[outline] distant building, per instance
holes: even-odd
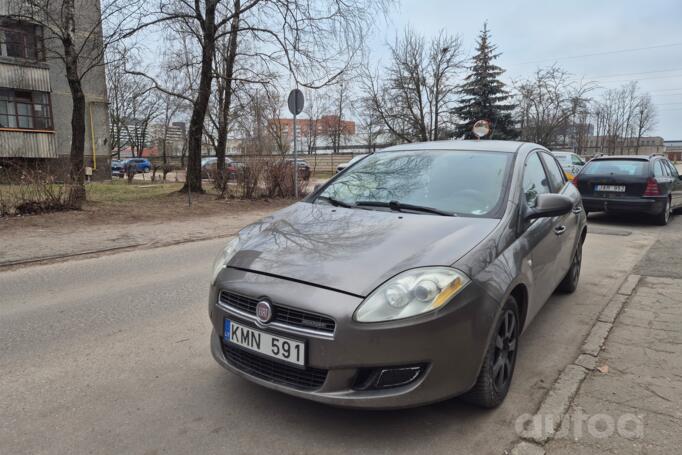
[[[298,140],[316,135],[318,137],[328,137],[335,132],[340,130],[341,134],[345,136],[350,136],[355,135],[356,129],[356,125],[354,121],[344,120],[340,120],[338,116],[332,115],[325,115],[316,120],[306,119],[297,119],[296,124],[296,136]],[[293,119],[285,118],[278,118],[272,120],[281,130],[282,135],[286,137],[286,142],[293,142],[294,134]]]
[[[627,138],[607,136],[589,136],[587,139],[587,146],[583,154],[591,156],[597,154],[622,155],[649,155],[657,153],[662,154],[666,152],[666,146],[662,137],[656,136],[647,136],[641,137],[638,141],[636,137],[631,137]]]
[[[7,1],[0,4],[0,160],[41,163],[54,168],[67,168],[71,142],[71,121],[72,101],[63,62],[56,58],[48,58],[47,46],[60,46],[56,40],[45,40],[43,28],[33,23],[10,20]],[[110,178],[110,156],[107,100],[104,67],[97,67],[92,69],[85,78],[83,86],[86,98],[85,165],[94,168],[93,178]],[[91,9],[93,17],[99,17],[99,2],[81,2],[79,8]],[[83,18],[90,15],[82,14]],[[101,43],[101,38],[95,42]]]
[[[666,154],[670,160],[678,162],[682,161],[682,140],[672,140],[668,141],[663,141],[666,148]]]

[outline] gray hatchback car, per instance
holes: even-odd
[[[557,160],[544,148],[535,144],[494,141],[444,141],[395,146],[373,154],[334,177],[310,196],[241,230],[215,260],[210,290],[209,313],[213,326],[211,352],[221,366],[255,383],[296,396],[339,406],[363,408],[396,408],[420,405],[459,395],[485,408],[500,405],[509,390],[519,347],[519,337],[554,291],[573,292],[578,282],[587,223],[578,190],[567,181]]]

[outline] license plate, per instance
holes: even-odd
[[[276,359],[299,366],[305,366],[305,343],[276,335],[249,327],[231,320],[225,319],[224,324],[224,339],[225,341]]]
[[[595,190],[599,192],[625,192],[626,189],[624,185],[596,185]]]

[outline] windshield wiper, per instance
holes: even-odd
[[[384,201],[357,201],[355,206],[378,207],[387,207],[394,211],[401,211],[406,210],[420,212],[430,213],[445,216],[458,216],[454,213],[445,211],[436,208],[425,206],[402,203],[398,201],[382,202]]]
[[[324,200],[328,202],[332,205],[338,207],[338,206],[346,208],[353,208],[354,206],[343,201],[327,196],[318,196],[317,200],[318,199]]]

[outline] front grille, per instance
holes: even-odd
[[[248,374],[267,381],[283,385],[302,390],[314,390],[320,388],[326,380],[328,371],[323,369],[309,368],[301,369],[278,362],[264,358],[260,356],[234,346],[223,344],[223,352],[228,362],[236,368]]]
[[[328,333],[333,333],[335,329],[335,321],[329,317],[295,309],[274,303],[272,304],[273,314],[272,322],[277,322],[291,326],[316,330]],[[220,296],[220,301],[225,305],[255,316],[256,312],[256,306],[259,300],[226,291],[221,291]]]

